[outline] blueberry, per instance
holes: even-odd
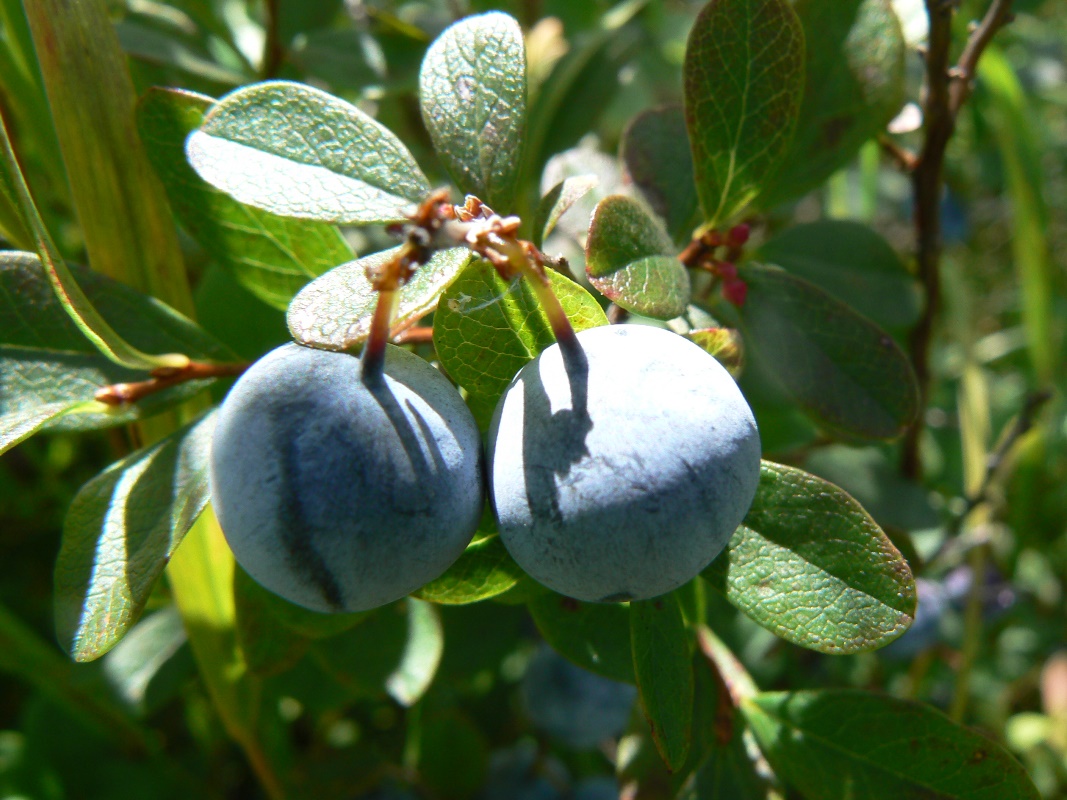
[[[515,376],[496,409],[489,437],[491,495],[503,542],[517,563],[537,581],[564,595],[587,601],[643,600],[666,593],[690,581],[720,553],[749,508],[760,477],[760,442],[753,414],[732,377],[713,357],[691,342],[668,331],[638,324],[592,328],[577,334],[578,347],[563,351],[558,344],[546,349]]]
[[[219,411],[210,467],[212,501],[225,535],[240,565],[260,584],[294,603],[325,613],[367,610],[401,598],[443,573],[462,553],[478,525],[484,498],[480,437],[471,413],[449,381],[425,360],[399,348],[388,346],[384,375],[364,382],[358,357],[288,344],[276,349],[252,366],[233,387]]]
[[[536,728],[575,749],[591,748],[622,733],[628,723],[636,695],[635,687],[593,674],[573,664],[546,646],[542,646],[530,661],[521,684],[521,695],[526,714]]]

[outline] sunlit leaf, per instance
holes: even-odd
[[[797,469],[765,461],[761,465],[760,485],[750,510],[723,553],[702,574],[736,606],[761,625],[791,642],[825,653],[851,653],[877,649],[901,635],[913,621],[916,603],[915,585],[909,566],[888,538],[855,500],[832,484]]]
[[[707,225],[715,227],[738,216],[754,200],[787,154],[799,113],[804,75],[804,32],[789,0],[712,0],[702,9],[689,35],[684,64],[685,114],[692,151],[697,191]]]
[[[204,115],[214,103],[211,98],[178,90],[153,88],[142,98],[138,108],[138,128],[150,159],[166,190],[172,207],[184,227],[210,256],[232,271],[245,287],[262,300],[278,308],[286,308],[293,297],[309,280],[352,259],[352,251],[336,228],[325,223],[281,217],[237,202],[201,179],[186,161],[184,146],[187,136],[201,124]]]
[[[688,273],[676,256],[670,238],[659,222],[650,216],[638,202],[622,195],[610,195],[597,205],[590,223],[586,248],[586,273],[591,283],[606,297],[621,307],[646,316],[663,319],[671,319],[685,312],[690,296],[690,283]]]
[[[223,97],[209,112],[200,128],[188,138],[186,150],[190,163],[203,179],[244,203],[281,215],[344,223],[397,222],[429,193],[429,184],[407,149],[392,132],[352,105],[322,91],[297,83],[275,81],[249,85]]]
[[[155,582],[175,549],[208,502],[207,458],[215,416],[209,415],[169,437],[112,465],[80,490],[67,513],[62,544],[55,568],[55,617],[59,639],[76,660],[89,662],[110,649],[139,617]]]
[[[367,269],[383,265],[399,251],[395,248],[361,258],[333,269],[304,288],[290,304],[287,319],[291,335],[298,343],[332,350],[349,349],[367,338],[378,296],[367,276]],[[474,256],[465,247],[436,251],[429,262],[420,266],[411,280],[400,289],[393,326],[400,327],[412,322],[435,309],[443,292],[457,277]]]
[[[422,63],[419,85],[423,119],[436,151],[463,192],[475,195],[500,213],[512,213],[522,164],[526,115],[526,60],[523,36],[517,22],[505,13],[492,12],[468,17],[445,30],[430,47]]]

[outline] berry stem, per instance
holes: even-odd
[[[399,299],[397,289],[381,289],[378,294],[378,298],[368,337],[362,354],[362,377],[364,382],[380,380],[384,371],[386,345],[389,340],[390,328]]]

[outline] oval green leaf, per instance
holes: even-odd
[[[737,217],[761,191],[787,154],[799,114],[803,85],[805,49],[803,28],[788,0],[712,0],[701,11],[689,35],[684,64],[685,116],[692,150],[696,188],[708,227],[716,227]]]
[[[689,634],[677,599],[673,593],[661,597],[630,604],[630,629],[635,675],[642,707],[658,752],[671,773],[679,770],[687,760],[692,739],[694,680]]]
[[[589,228],[586,246],[586,273],[591,283],[606,297],[624,309],[646,316],[662,319],[672,319],[684,313],[690,298],[690,283],[687,271],[675,256],[673,244],[660,223],[650,215],[640,203],[623,195],[610,195],[597,204]]]
[[[635,117],[623,132],[620,147],[620,155],[633,182],[653,210],[665,221],[668,232],[676,242],[688,240],[699,221],[699,204],[696,188],[692,155],[689,145],[684,112],[679,105],[644,111]]]
[[[361,258],[335,268],[306,286],[291,302],[287,315],[289,330],[296,341],[304,345],[333,350],[346,350],[365,340],[368,335],[378,295],[367,277],[367,270],[385,263],[396,255],[398,247]],[[403,327],[434,310],[444,290],[460,273],[473,257],[466,248],[451,248],[435,252],[429,261],[419,267],[410,281],[400,289],[393,327]]]
[[[201,178],[241,202],[281,215],[352,224],[399,221],[429,194],[429,184],[409,152],[392,132],[352,105],[329,94],[299,83],[272,81],[244,87],[223,97],[209,112],[199,130],[190,135],[185,147],[189,161]]]
[[[34,253],[0,252],[0,436],[5,450],[39,430],[89,430],[115,426],[151,415],[203,390],[210,381],[191,381],[149,396],[135,404],[113,407],[94,402],[95,391],[110,384],[148,380],[149,372],[121,367],[99,351],[67,314],[56,295],[39,258]],[[234,361],[232,353],[191,321],[156,300],[93,271],[70,264],[69,268],[86,297],[120,336],[154,352],[182,352],[202,361]]]
[[[374,611],[363,623],[340,635],[312,644],[310,655],[315,665],[324,673],[324,677],[339,685],[348,694],[355,697],[382,697],[389,695],[398,703],[406,707],[413,705],[429,688],[441,659],[444,644],[443,631],[438,613],[433,605],[411,598]]]
[[[438,356],[447,373],[483,405],[492,409],[517,372],[544,349],[555,343],[550,324],[533,291],[524,280],[504,281],[487,261],[479,259],[471,262],[448,288],[442,297],[434,321],[434,342]],[[548,270],[551,286],[576,331],[607,324],[607,318],[595,299],[582,287],[554,271]]]
[[[414,592],[415,596],[426,601],[447,605],[463,605],[477,602],[500,595],[515,586],[524,574],[511,557],[498,536],[494,534],[471,544],[454,564],[443,575]]]
[[[755,256],[761,261],[775,264],[821,288],[876,324],[890,330],[897,330],[914,325],[921,312],[921,292],[918,284],[901,259],[885,239],[867,225],[849,220],[825,220],[788,227],[761,246]]]
[[[740,707],[766,757],[781,779],[807,797],[823,800],[899,800],[903,798],[927,798],[939,800],[1036,800],[1041,796],[1020,764],[998,744],[979,733],[955,723],[939,710],[919,703],[859,690],[827,690],[760,694]]]
[[[739,312],[746,343],[780,385],[821,426],[855,439],[890,439],[900,435],[918,412],[918,386],[909,361],[891,337],[865,318],[814,285],[783,270],[750,262],[739,271],[748,288],[747,300]]]
[[[336,228],[325,223],[281,217],[238,202],[201,179],[188,163],[184,149],[186,137],[202,123],[204,115],[215,102],[209,97],[179,90],[152,88],[142,98],[137,109],[138,129],[150,160],[165,189],[172,208],[185,229],[211,257],[233,272],[242,285],[262,300],[277,308],[285,309],[295,294],[310,280],[353,258],[352,251]]]
[[[889,0],[837,0],[831,4],[814,0],[798,0],[793,4],[802,24],[807,41],[804,94],[794,140],[778,172],[759,197],[758,204],[765,209],[797,197],[821,184],[826,178],[853,159],[862,144],[882,131],[904,103],[906,47],[899,19]]]
[[[428,50],[422,64],[419,82],[422,116],[437,153],[462,191],[476,196],[501,213],[513,212],[522,161],[526,120],[526,58],[523,34],[517,22],[505,13],[491,12],[465,18],[445,30]]]
[[[585,669],[611,679],[632,684],[636,683],[632,650],[628,605],[585,603],[547,591],[529,601],[528,609],[541,635],[557,652]]]
[[[207,463],[215,417],[211,413],[154,445],[138,451],[116,463],[85,485],[74,498],[64,523],[63,538],[55,569],[55,620],[59,641],[77,661],[90,661],[106,653],[141,615],[153,586],[167,562],[208,502]]]
[[[761,465],[760,483],[753,504],[725,551],[702,573],[730,602],[762,626],[790,642],[825,653],[840,654],[869,651],[887,644],[909,628],[915,616],[916,589],[910,568],[892,542],[854,499],[837,487],[801,470],[765,461]]]

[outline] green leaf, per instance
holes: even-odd
[[[442,575],[414,593],[416,597],[434,603],[450,605],[463,605],[477,602],[502,594],[516,585],[524,573],[513,560],[497,535],[491,535],[469,545],[457,561]]]
[[[675,255],[673,244],[660,223],[649,215],[640,203],[623,195],[610,195],[599,202],[595,209],[590,223],[586,248],[586,272],[591,283],[606,297],[624,309],[646,316],[662,319],[672,319],[684,313],[690,298],[690,283],[687,271]]]
[[[731,374],[736,376],[740,371],[744,361],[741,337],[737,331],[729,328],[706,328],[692,330],[683,335],[692,341],[718,360]]]
[[[140,716],[150,713],[168,699],[166,688],[159,688],[168,684],[173,689],[174,670],[167,667],[173,663],[188,640],[180,615],[172,605],[142,618],[129,632],[101,661],[102,671],[110,686],[128,707]],[[192,672],[191,658],[186,661]],[[181,674],[181,678],[188,679],[189,674]]]
[[[689,144],[684,113],[679,105],[643,111],[634,118],[623,132],[620,147],[620,154],[632,181],[653,210],[665,221],[667,229],[674,241],[688,241],[699,221],[699,208],[692,156]]]
[[[1049,222],[1049,210],[1042,192],[1049,182],[1043,163],[1043,151],[1039,143],[1038,117],[1013,65],[996,46],[987,49],[979,63],[979,80],[989,107],[992,131],[1003,163],[1012,209],[1012,253],[1020,289],[1020,309],[1030,357],[1039,381],[1051,383],[1061,362],[1057,345],[1061,338],[1055,327],[1056,268],[1047,233]]]
[[[245,87],[223,97],[206,116],[202,127],[188,138],[186,150],[190,163],[203,179],[240,201],[279,215],[353,224],[403,221],[405,213],[427,196],[430,186],[411,155],[393,133],[351,104],[306,85],[274,80]]]
[[[647,722],[643,717],[633,716],[629,730],[619,743],[618,776],[620,785],[637,785],[636,797],[651,800],[674,800],[679,797],[695,800],[690,794],[684,794],[692,784],[692,775],[724,746],[722,738],[729,727],[729,698],[725,696],[721,678],[715,672],[715,667],[703,653],[697,652],[690,660],[693,681],[692,710],[692,739],[688,756],[683,765],[670,770],[664,762],[655,744]],[[710,795],[707,800],[734,799],[732,794]],[[734,725],[735,735],[739,735],[743,726]]]
[[[123,368],[100,353],[72,321],[56,296],[38,257],[32,253],[0,252],[0,444],[5,450],[38,430],[87,430],[108,427],[143,418],[202,391],[211,381],[191,381],[151,395],[134,404],[110,408],[94,401],[95,391],[110,384],[147,380],[149,372]],[[183,352],[199,360],[233,360],[233,354],[193,323],[157,301],[90,270],[71,265],[71,273],[84,290],[85,296],[122,337],[156,352]]]
[[[262,715],[263,682],[248,670],[237,641],[233,583],[235,565],[232,554],[212,509],[209,505],[188,532],[182,546],[175,551],[167,567],[167,582],[183,620],[196,661],[199,675],[227,732],[251,754],[273,764],[271,749],[279,746],[271,736],[279,733],[270,715]]]
[[[906,45],[898,18],[889,0],[838,0],[830,4],[816,0],[796,0],[794,7],[800,19],[807,42],[804,92],[795,138],[781,167],[759,197],[759,205],[765,209],[799,196],[822,183],[830,175],[853,159],[863,143],[882,131],[900,109],[904,102]]]
[[[878,325],[890,330],[898,330],[913,325],[921,312],[921,297],[918,283],[886,240],[866,224],[846,220],[825,220],[788,227],[761,246],[755,255],[758,260],[780,266],[789,272],[814,284]]]
[[[873,446],[863,448],[841,444],[814,448],[803,464],[804,469],[838,486],[853,496],[880,525],[904,530],[936,529],[941,522],[941,517],[931,504],[929,490],[918,481],[910,480],[902,476],[894,453],[887,454],[884,448]]]
[[[180,542],[208,502],[207,461],[214,416],[210,414],[156,444],[136,452],[110,467],[79,490],[66,516],[62,542],[55,569],[55,615],[58,638],[77,661],[92,661],[115,645],[143,611],[152,587]]]
[[[535,216],[533,227],[534,242],[539,248],[555,228],[562,216],[577,202],[599,185],[599,178],[595,175],[581,175],[567,178],[558,183],[542,197]]]
[[[862,439],[890,439],[900,435],[918,412],[918,387],[908,359],[885,332],[819,288],[781,270],[751,262],[740,268],[740,276],[748,285],[748,297],[740,312],[745,342],[768,369],[769,373],[819,425],[847,436]]]
[[[620,604],[585,603],[547,591],[529,601],[528,608],[541,635],[557,652],[585,669],[611,679],[632,684],[636,682],[634,671],[628,606]]]
[[[137,110],[138,128],[150,160],[166,189],[171,205],[183,226],[210,256],[234,272],[240,282],[262,301],[285,310],[292,297],[311,279],[353,258],[352,251],[336,228],[324,223],[280,217],[237,202],[201,179],[186,161],[184,146],[187,136],[198,127],[215,101],[205,96],[179,90],[152,88],[143,96]]]
[[[34,39],[38,60],[89,265],[96,271],[162,300],[182,313],[192,314],[192,296],[177,234],[163,189],[154,177],[134,123],[136,96],[126,56],[121,49],[107,5],[95,2],[70,4],[65,0],[42,0],[23,5]],[[37,231],[38,253],[46,264],[54,260],[59,280],[65,283],[61,259]],[[77,296],[71,295],[71,306],[112,350],[121,343],[109,340],[105,329],[97,329],[89,309],[79,309]]]
[[[708,227],[716,227],[737,217],[759,193],[787,154],[797,121],[803,88],[805,47],[803,28],[788,0],[711,0],[699,14],[688,39],[684,64],[685,115],[692,151],[697,191]]]
[[[869,651],[890,643],[913,623],[916,605],[916,589],[910,568],[890,540],[856,501],[837,487],[801,470],[763,461],[757,494],[749,511],[724,552],[702,573],[730,602],[762,626],[790,642],[825,653],[839,654]]]
[[[47,279],[58,301],[58,306],[97,350],[114,363],[129,369],[150,369],[162,366],[183,366],[184,359],[167,356],[153,356],[142,352],[127,342],[109,325],[92,304],[61,257],[43,222],[23,177],[5,128],[2,116],[0,116],[0,184],[5,194],[12,193],[17,202],[23,227],[31,233],[40,259],[40,274]]]
[[[255,76],[234,70],[219,64],[176,36],[165,34],[148,25],[124,19],[116,22],[114,26],[123,51],[133,58],[145,62],[179,70],[194,78],[231,88],[255,80]]]
[[[643,711],[650,727],[654,742],[668,769],[673,772],[681,768],[688,756],[692,739],[694,680],[689,634],[677,599],[673,593],[661,597],[630,604],[630,631],[635,674]]]
[[[301,344],[332,350],[346,350],[365,340],[369,334],[371,320],[379,297],[367,277],[367,271],[384,264],[396,255],[398,247],[361,258],[333,269],[304,288],[292,301],[286,316],[292,337]],[[435,310],[443,292],[457,277],[473,257],[469,250],[462,248],[452,248],[435,252],[429,262],[420,266],[411,280],[400,289],[393,325],[400,328]]]
[[[450,376],[487,407],[493,408],[517,372],[544,349],[555,343],[550,324],[533,291],[524,280],[504,281],[487,261],[479,259],[471,262],[448,288],[442,298],[434,319],[434,342],[440,361]],[[596,300],[582,287],[552,270],[548,270],[551,287],[559,299],[575,331],[606,324],[608,320]]]
[[[437,153],[462,191],[476,196],[501,213],[511,213],[514,209],[522,161],[526,120],[526,59],[523,35],[516,21],[505,13],[493,12],[466,18],[446,29],[429,48],[423,61],[419,81],[422,116]]]
[[[236,619],[236,636],[248,668],[257,675],[266,676],[280,673],[293,666],[307,651],[312,641],[337,635],[355,626],[367,617],[368,613],[336,614],[320,613],[295,605],[262,587],[238,565],[234,572],[233,590]]]
[[[61,400],[43,405],[31,404],[0,413],[0,454],[17,445],[37,432],[49,423],[53,422],[69,413],[81,410],[85,412],[107,413],[106,405],[90,401],[83,403]]]
[[[946,715],[926,705],[860,690],[826,690],[761,694],[741,707],[763,752],[781,778],[805,796],[822,800],[898,800],[902,798],[928,798],[940,800],[1036,800],[1040,795],[1021,765],[996,743],[981,734],[954,723]]]
[[[429,688],[441,659],[444,641],[440,619],[434,605],[410,598],[374,611],[365,621],[350,631],[312,645],[311,656],[315,664],[330,678],[354,697],[382,697],[388,695],[405,707],[413,705]]]
[[[242,625],[249,623],[268,631],[283,628],[303,638],[314,640],[336,636],[354,627],[365,619],[370,612],[338,613],[321,613],[296,605],[264,588],[238,566],[234,573],[234,595],[239,631]]]

